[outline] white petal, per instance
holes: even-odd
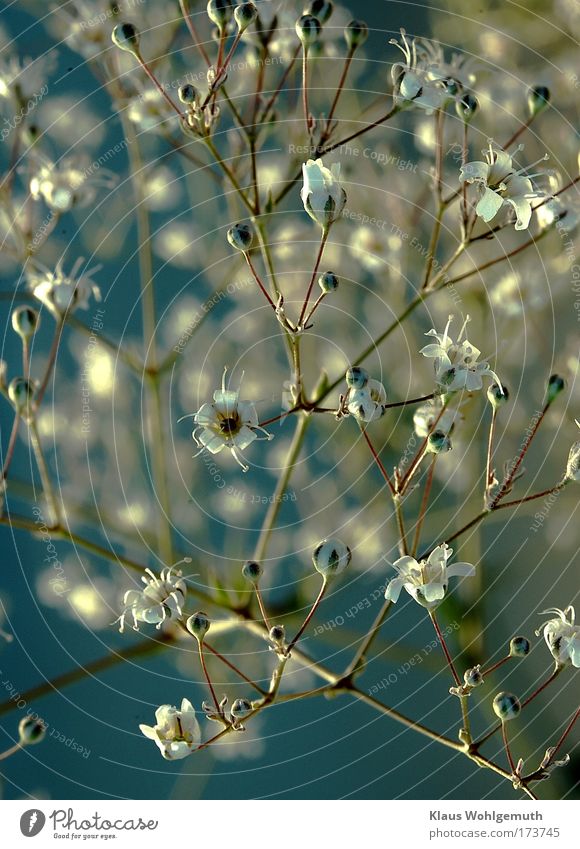
[[[149,739],[153,740],[157,743],[159,739],[158,734],[155,728],[144,724],[140,724],[139,727],[140,731]]]
[[[247,426],[243,426],[240,431],[232,440],[232,444],[238,449],[243,450],[255,440],[257,439],[257,434]]]
[[[479,201],[476,207],[476,213],[486,222],[492,220],[499,211],[503,204],[503,200],[499,194],[488,188],[486,188],[482,197]]]
[[[215,454],[219,453],[225,446],[225,441],[208,429],[202,431],[202,432],[198,438],[199,443],[200,443],[212,453]]]
[[[478,161],[473,161],[460,168],[460,182],[470,182],[479,181],[487,184],[489,172],[489,166],[486,162]]]
[[[238,391],[228,390],[215,390],[213,397],[215,410],[224,417],[228,418],[233,416],[236,412],[239,395]]]
[[[385,599],[396,603],[400,595],[401,590],[404,584],[404,578],[398,577],[391,580],[388,585],[385,592]]]
[[[468,577],[476,575],[476,567],[473,565],[466,562],[457,562],[447,567],[447,577]]]

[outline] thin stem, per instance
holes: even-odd
[[[203,640],[198,640],[198,647],[201,666],[213,700],[216,712],[219,716],[222,713],[220,707],[212,682],[207,669],[203,651]]]
[[[290,643],[287,648],[287,653],[289,654],[304,632],[314,615],[326,592],[328,585],[326,577],[323,577],[322,585],[317,597],[312,606],[302,625]]]
[[[255,682],[247,676],[236,666],[231,662],[222,654],[206,641],[204,641],[203,646],[221,661],[225,665],[239,676],[244,681],[247,683],[263,696],[267,692]]]
[[[401,556],[409,555],[408,546],[406,537],[406,533],[403,510],[400,496],[396,491],[393,496],[393,500],[399,535],[399,552]]]
[[[456,686],[461,687],[461,682],[448,649],[443,635],[441,631],[434,611],[429,611],[429,614],[439,641],[441,645],[449,667],[452,673]]]
[[[512,655],[508,654],[508,655],[502,658],[498,661],[489,667],[481,671],[481,674],[484,679],[499,668],[512,659]]]
[[[303,107],[306,130],[310,143],[312,143],[312,126],[308,100],[308,68],[307,64],[308,60],[308,48],[303,44],[302,78],[302,93]]]
[[[541,492],[537,493],[518,499],[497,504],[493,509],[495,510],[512,507],[550,495],[560,491],[570,482],[570,479],[566,478],[555,486]]]
[[[235,190],[239,198],[253,216],[255,212],[254,206],[248,198],[243,190],[234,174],[227,164],[220,155],[212,140],[207,136],[202,139],[212,154],[217,164],[228,178]]]
[[[438,455],[434,454],[431,460],[426,480],[418,518],[416,525],[412,549],[411,553],[414,557],[419,545],[422,526],[426,515],[428,503],[433,481],[435,464]]]
[[[49,525],[51,526],[59,523],[60,517],[60,512],[58,502],[50,479],[50,475],[40,440],[37,423],[34,418],[26,424],[28,425],[30,441],[33,451],[41,480],[42,488],[50,514],[50,518]]]
[[[0,761],[2,761],[13,755],[22,749],[24,747],[19,743],[16,744],[0,754]]]
[[[580,717],[580,706],[575,712],[567,726],[553,749],[552,753],[550,757],[550,763],[554,761],[555,758],[565,741],[567,737],[572,730],[576,722]]]
[[[356,670],[362,658],[366,656],[382,625],[387,617],[392,605],[391,600],[385,600],[382,605],[369,631],[361,643],[343,676],[346,679],[350,678]]]
[[[430,277],[434,262],[442,225],[442,220],[445,209],[444,203],[440,202],[437,209],[435,220],[427,253],[427,259],[421,289],[424,290],[428,288],[430,283]]]
[[[266,611],[261,591],[258,584],[256,582],[255,587],[256,596],[261,614],[266,628],[270,631],[271,627]]]
[[[244,257],[249,268],[259,288],[270,305],[276,314],[277,309],[271,297],[266,289],[257,272],[254,265],[248,252],[244,252]]]
[[[141,67],[145,72],[148,77],[173,111],[176,113],[180,120],[182,119],[182,112],[180,110],[169,96],[163,86],[152,71],[147,63],[139,52],[137,50],[134,54]]]
[[[381,473],[385,481],[388,485],[393,495],[395,494],[395,488],[389,476],[387,471],[382,462],[368,435],[366,428],[360,423],[360,430]]]
[[[327,294],[326,292],[321,292],[321,293],[316,300],[312,308],[308,314],[304,319],[304,326],[305,330],[308,327],[314,313],[320,304]]]
[[[298,44],[283,74],[277,87],[268,101],[260,117],[260,123],[264,123],[268,117],[271,110],[279,96],[290,73],[301,51],[301,44]]]
[[[314,266],[309,285],[305,297],[298,321],[298,327],[302,326],[304,322],[304,317],[309,304],[311,295],[327,241],[330,230],[330,226],[324,226],[322,232],[321,239]]]
[[[1,480],[5,481],[7,478],[11,463],[14,455],[21,416],[18,412],[15,412],[15,416],[13,422],[10,435],[1,475]]]
[[[523,133],[527,130],[534,120],[538,113],[534,111],[530,116],[512,135],[502,146],[502,150],[507,150],[520,136]]]
[[[516,767],[510,749],[507,731],[507,723],[503,722],[501,723],[502,731],[502,735],[505,749],[512,775],[516,773]]]
[[[487,498],[489,490],[493,484],[494,478],[495,477],[492,468],[493,446],[497,415],[497,411],[495,407],[493,407],[492,416],[490,424],[487,448],[486,465],[486,470],[484,500],[484,505],[487,505]]]
[[[326,122],[326,129],[324,135],[326,141],[332,130],[331,126],[333,117],[343,90],[351,63],[357,46],[352,46],[346,56],[342,72]]]
[[[505,495],[510,491],[513,482],[519,468],[549,408],[550,404],[546,403],[540,415],[529,432],[515,461],[512,465],[498,492],[490,503],[490,509],[494,509]]]
[[[40,407],[52,375],[60,343],[61,336],[64,324],[64,318],[60,318],[57,322],[50,350],[47,364],[41,384],[35,396],[34,403],[36,410]]]
[[[185,22],[194,43],[208,67],[211,65],[211,61],[203,44],[200,40],[192,19],[189,7],[189,0],[179,0],[180,9]]]

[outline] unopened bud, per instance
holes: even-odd
[[[29,340],[38,329],[40,322],[40,317],[38,311],[28,306],[20,306],[13,311],[12,316],[12,326],[15,332],[19,334],[23,340]]]
[[[337,575],[346,569],[351,560],[351,552],[348,546],[341,541],[335,538],[326,539],[319,543],[315,549],[312,557],[314,566],[317,571],[326,578]]]
[[[367,40],[369,32],[367,24],[363,21],[357,20],[351,20],[344,30],[344,36],[349,50],[353,50],[363,45]]]
[[[33,381],[20,377],[12,379],[8,387],[8,396],[16,411],[20,414],[26,415],[35,393],[35,387]]]
[[[453,449],[450,437],[444,431],[436,430],[428,435],[427,442],[426,451],[435,454],[439,454],[448,452]]]
[[[331,271],[327,271],[319,277],[318,284],[323,292],[326,294],[334,291],[338,288],[339,282],[337,275]]]
[[[197,91],[193,85],[187,83],[179,87],[178,92],[178,97],[181,103],[188,105],[192,105],[195,104],[197,97]]]
[[[46,725],[41,719],[31,716],[27,716],[20,720],[18,727],[20,746],[33,745],[41,742],[46,737]]]
[[[186,623],[187,630],[200,642],[202,642],[209,628],[211,623],[208,617],[204,612],[198,611],[189,617]]]
[[[531,117],[535,117],[547,107],[550,101],[550,90],[545,86],[535,86],[529,90],[527,99],[529,112]]]
[[[345,376],[346,382],[349,387],[355,389],[363,389],[368,384],[369,376],[366,370],[361,367],[353,366],[348,369]]]
[[[521,709],[521,705],[519,699],[513,694],[505,692],[501,692],[494,697],[493,702],[493,709],[499,719],[503,722],[509,721],[517,717]]]
[[[523,636],[515,636],[510,642],[510,655],[513,657],[524,657],[529,654],[531,646],[529,640]]]
[[[549,379],[547,387],[546,403],[550,405],[563,390],[565,386],[565,381],[561,376],[554,374]]]
[[[263,570],[260,564],[256,562],[252,561],[247,561],[242,568],[242,574],[245,579],[252,583],[257,583],[262,575],[263,574]]]
[[[496,383],[492,383],[488,388],[487,393],[487,398],[494,409],[497,409],[507,402],[509,398],[509,394],[507,388]]]
[[[122,50],[137,55],[139,50],[139,32],[133,24],[125,22],[115,26],[112,32],[112,40],[114,44]]]
[[[232,18],[233,9],[231,0],[209,0],[207,7],[207,14],[210,19],[218,28],[221,32],[225,28]]]
[[[470,122],[478,110],[479,108],[479,102],[475,96],[468,92],[464,94],[461,98],[456,101],[456,111],[459,117],[466,122]]]
[[[234,17],[240,33],[244,32],[256,19],[258,15],[258,12],[253,2],[247,2],[237,6],[234,10]]]
[[[304,15],[313,16],[322,24],[326,23],[332,14],[334,8],[333,3],[328,0],[311,0],[304,8]]]
[[[303,15],[297,22],[295,28],[298,36],[305,50],[306,49],[316,43],[320,36],[321,30],[322,28],[319,20],[312,15]]]
[[[228,242],[237,250],[244,252],[250,251],[254,238],[254,231],[251,224],[242,222],[235,225],[228,229],[227,236]]]

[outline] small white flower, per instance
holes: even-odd
[[[459,562],[447,567],[447,562],[454,551],[444,543],[432,551],[427,560],[418,561],[413,557],[406,555],[400,558],[392,564],[394,569],[398,572],[398,576],[390,581],[385,593],[385,599],[396,602],[403,587],[419,604],[431,610],[438,606],[444,598],[446,594],[450,577],[467,577],[475,575],[475,566],[465,562]]]
[[[196,427],[192,434],[194,441],[202,447],[196,456],[206,449],[215,455],[227,447],[244,472],[249,468],[242,460],[241,452],[257,439],[272,440],[273,436],[260,427],[257,413],[253,402],[239,400],[239,390],[235,391],[226,389],[225,384],[225,369],[221,389],[214,392],[213,403],[205,403],[193,416]],[[262,437],[258,436],[258,432],[264,433]]]
[[[185,600],[187,588],[181,572],[173,566],[161,571],[160,576],[156,576],[150,569],[146,569],[147,576],[141,578],[146,587],[142,590],[129,590],[125,593],[123,601],[125,608],[119,619],[120,626],[119,631],[123,634],[127,617],[132,619],[134,630],[139,630],[139,622],[156,625],[159,630],[164,621],[181,618],[183,614],[182,608]]]
[[[486,161],[475,161],[467,163],[460,169],[460,182],[476,183],[480,190],[481,196],[476,207],[476,214],[486,222],[491,221],[505,205],[511,206],[516,216],[515,230],[522,230],[528,227],[532,212],[532,200],[543,197],[545,193],[534,190],[531,179],[531,175],[524,173],[529,169],[517,169],[513,163],[512,156],[504,150],[494,148],[490,140],[489,149],[482,151]]]
[[[405,61],[394,63],[391,69],[395,103],[413,105],[425,110],[427,114],[443,107],[453,91],[453,83],[463,85],[463,81],[473,80],[472,76],[461,70],[463,63],[462,57],[454,56],[451,64],[445,62],[442,49],[426,41],[408,40],[404,29],[401,29],[401,43],[392,38],[389,43],[395,45],[403,54]]]
[[[36,200],[43,199],[49,208],[58,213],[66,213],[75,206],[87,206],[95,199],[97,186],[112,188],[116,182],[113,173],[103,169],[98,169],[95,174],[88,157],[73,156],[64,158],[57,163],[37,154],[37,162],[29,183],[32,197]]]
[[[161,705],[155,712],[156,723],[153,727],[142,724],[138,725],[141,731],[148,739],[153,740],[159,748],[163,757],[168,760],[177,760],[185,758],[195,750],[201,743],[201,730],[195,714],[195,710],[189,700],[184,698],[179,711],[175,706]]]
[[[56,64],[56,56],[53,52],[33,60],[29,58],[21,59],[14,56],[0,62],[0,97],[12,101],[15,106],[19,107],[26,106],[30,100],[35,101],[46,94],[46,83],[48,76]]]
[[[572,481],[580,482],[580,441],[576,441],[571,447],[569,453],[566,470],[565,478]],[[576,425],[580,428],[580,422],[576,421]]]
[[[450,392],[465,389],[469,391],[480,390],[483,385],[482,376],[491,376],[500,387],[502,383],[486,361],[478,362],[481,351],[472,344],[464,335],[469,316],[467,316],[456,342],[447,334],[453,317],[450,315],[443,334],[438,334],[433,328],[424,335],[433,337],[438,341],[424,347],[420,352],[425,357],[434,358],[434,362],[436,382]]]
[[[157,88],[145,88],[128,101],[126,113],[130,121],[144,131],[161,131],[164,123],[175,118],[175,114]]]
[[[359,420],[365,422],[370,422],[382,417],[384,415],[386,408],[387,395],[384,386],[378,381],[370,378],[364,387],[358,389],[353,387],[349,388],[346,398],[346,405],[349,413]]]
[[[442,402],[440,399],[435,399],[420,406],[416,409],[413,418],[414,429],[417,436],[423,439],[427,438],[437,422],[436,429],[447,435],[451,434],[456,422],[460,416],[457,410],[452,410],[448,408],[441,414]]]
[[[97,266],[76,276],[85,259],[79,258],[75,263],[69,275],[64,273],[61,261],[57,264],[54,272],[40,268],[29,273],[28,278],[30,288],[34,296],[46,306],[57,319],[65,315],[78,309],[88,309],[91,296],[100,302],[101,298],[99,287],[91,280],[91,275],[100,270],[101,266]]]
[[[340,172],[340,163],[334,163],[330,169],[326,168],[321,159],[309,160],[302,166],[304,184],[300,194],[306,213],[324,229],[328,228],[341,214],[346,202],[346,193],[339,182]]]
[[[576,668],[580,668],[580,625],[575,625],[575,612],[574,607],[570,605],[563,611],[557,608],[553,608],[543,611],[542,614],[555,614],[556,618],[551,619],[537,630],[535,635],[539,636],[543,628],[543,635],[547,645],[558,666],[564,666],[570,663]]]

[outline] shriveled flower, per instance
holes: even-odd
[[[433,328],[424,335],[433,337],[438,341],[424,347],[420,352],[423,356],[434,359],[435,376],[436,382],[448,392],[464,389],[471,391],[482,389],[483,384],[482,377],[487,376],[492,377],[500,387],[502,383],[486,361],[478,362],[481,351],[472,344],[465,336],[465,329],[470,317],[467,316],[456,342],[449,336],[448,332],[453,316],[449,316],[443,335],[438,333]]]
[[[116,182],[113,173],[104,169],[95,170],[87,157],[73,156],[64,158],[55,163],[43,156],[36,156],[36,164],[29,182],[31,196],[36,200],[43,199],[49,208],[58,213],[65,213],[75,206],[86,206],[93,202],[98,187],[112,188]]]
[[[201,730],[195,714],[195,710],[189,700],[184,698],[179,710],[174,706],[166,704],[159,707],[155,713],[156,722],[155,726],[139,725],[141,732],[149,739],[153,740],[160,750],[163,757],[168,760],[177,760],[185,758],[195,750],[201,743]]]
[[[447,562],[454,551],[444,543],[435,548],[426,560],[417,561],[414,557],[406,555],[398,559],[392,564],[394,569],[398,572],[398,576],[390,581],[385,592],[385,599],[396,602],[403,587],[419,604],[430,610],[436,608],[444,598],[447,592],[449,577],[467,577],[475,575],[475,566],[466,562],[457,562],[447,567]]]
[[[125,623],[128,617],[132,620],[132,626],[134,630],[139,630],[139,622],[156,625],[159,630],[165,621],[178,619],[182,617],[187,588],[181,572],[176,565],[162,570],[158,578],[149,568],[145,570],[148,575],[141,578],[146,587],[142,590],[129,590],[125,593],[123,601],[125,608],[119,619],[119,632],[124,633]],[[188,558],[180,562],[189,562]]]
[[[309,159],[302,167],[304,184],[300,194],[306,211],[323,229],[327,229],[341,214],[346,202],[347,196],[339,181],[340,173],[340,163],[334,163],[330,169],[326,168],[321,159],[313,160]]]
[[[486,222],[491,221],[505,205],[511,206],[516,216],[515,230],[523,230],[528,227],[532,212],[532,200],[543,197],[545,193],[534,189],[531,179],[532,175],[526,173],[527,169],[519,169],[514,166],[512,156],[506,151],[493,147],[491,140],[488,149],[482,151],[486,161],[475,161],[466,163],[460,170],[460,182],[476,183],[481,195],[476,207],[476,214]]]
[[[62,262],[58,262],[54,272],[39,267],[28,274],[29,286],[34,296],[45,305],[56,318],[60,318],[66,314],[79,309],[88,309],[91,296],[100,301],[101,297],[99,288],[90,277],[101,269],[100,265],[86,271],[79,275],[78,273],[84,261],[83,257],[79,258],[68,275],[63,271]]]
[[[563,611],[557,608],[551,608],[542,612],[542,614],[555,614],[555,618],[549,620],[535,632],[538,637],[542,631],[547,645],[558,666],[564,666],[570,663],[576,668],[580,668],[580,625],[575,625],[575,612],[574,607],[570,605]]]
[[[202,447],[196,456],[206,449],[215,455],[227,447],[244,472],[250,468],[244,463],[241,452],[254,441],[260,439],[272,440],[273,436],[260,426],[258,416],[253,402],[239,400],[239,390],[226,389],[225,383],[226,371],[224,370],[221,389],[214,392],[213,403],[205,403],[193,416],[196,427],[192,434],[194,441]]]
[[[576,482],[580,482],[580,441],[576,441],[570,448],[565,475],[565,479]],[[580,428],[580,422],[576,421],[576,425]]]
[[[401,41],[392,38],[389,43],[395,45],[403,54],[405,61],[394,63],[391,69],[391,76],[394,88],[394,101],[400,105],[413,105],[425,110],[428,114],[443,107],[448,99],[456,94],[459,89],[474,81],[474,75],[468,71],[465,58],[459,55],[454,55],[450,63],[446,61],[441,47],[425,40],[408,39],[405,30],[401,28]]]
[[[346,405],[349,413],[359,420],[365,422],[371,422],[383,416],[385,412],[386,408],[387,395],[384,386],[378,381],[373,379],[369,379],[363,388],[350,387],[346,397]]]

